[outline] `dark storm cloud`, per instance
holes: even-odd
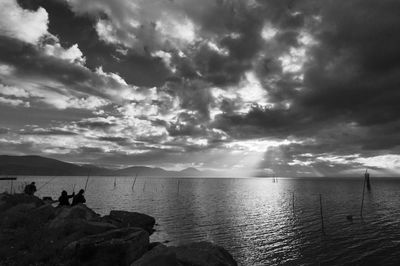
[[[79,91],[105,97],[105,94],[100,92],[101,91],[85,83],[95,77],[94,74],[85,68],[54,57],[47,56],[43,54],[31,44],[24,43],[18,40],[0,36],[0,61],[16,67],[16,76],[29,78],[44,77],[56,80]]]
[[[398,88],[400,84],[400,52],[397,48],[400,44],[400,37],[396,34],[400,29],[400,19],[398,15],[400,5],[398,1],[350,1],[340,6],[329,0],[322,10],[322,23],[321,28],[317,30],[317,36],[320,43],[314,50],[312,54],[313,59],[310,63],[305,78],[305,85],[307,90],[300,100],[302,104],[314,106],[317,111],[321,111],[331,115],[336,115],[344,112],[349,118],[366,125],[396,121],[400,110],[397,103],[400,95]]]
[[[106,136],[104,137],[99,137],[98,140],[108,142],[115,143],[121,146],[131,146],[131,144],[130,139],[125,137],[120,137]]]
[[[42,136],[51,135],[66,136],[70,136],[77,135],[77,133],[75,132],[59,129],[55,129],[51,128],[47,129],[37,128],[38,129],[28,130],[22,130],[18,132],[21,135],[31,135]]]
[[[130,1],[80,1],[18,0],[24,9],[37,10],[41,5],[48,14],[48,32],[57,37],[40,40],[39,44],[25,43],[6,34],[0,37],[0,63],[4,64],[1,84],[10,91],[0,95],[5,99],[0,109],[7,111],[0,132],[5,135],[4,127],[15,128],[19,138],[32,139],[47,135],[73,136],[76,132],[55,128],[61,125],[88,133],[93,137],[76,136],[77,146],[88,146],[70,152],[76,156],[90,161],[95,157],[104,162],[120,164],[134,161],[140,163],[191,163],[213,149],[224,149],[224,144],[255,139],[289,140],[295,142],[268,149],[260,169],[274,169],[289,175],[291,172],[327,175],[335,171],[344,171],[362,166],[360,157],[400,153],[398,132],[400,123],[400,49],[400,2],[393,0],[353,0],[338,4],[332,0],[319,1],[315,0],[261,0],[251,1],[205,0],[201,3],[193,1],[139,1],[132,5]],[[50,97],[56,106],[61,99],[65,104],[64,109],[86,108],[85,115],[66,110],[64,117],[54,112],[54,120],[41,105],[44,96],[31,93],[38,88],[67,98]],[[57,45],[64,51],[76,44],[82,52],[80,64],[45,54],[44,44]],[[15,150],[8,148],[11,152],[40,150],[40,145],[53,152],[51,145],[35,142],[30,146],[17,140]],[[35,116],[41,116],[40,130],[18,131],[25,126],[40,121]],[[32,108],[22,110],[22,106],[5,107],[11,100],[26,102]],[[25,90],[29,97],[12,95],[12,88]],[[92,108],[83,100],[96,95]],[[19,115],[21,120],[13,126],[12,120]],[[47,129],[42,122],[47,119]],[[116,147],[124,151],[115,151]]]
[[[181,113],[178,118],[177,122],[173,122],[168,126],[167,130],[170,136],[200,136],[205,134],[206,128],[205,126],[198,123],[198,119],[196,116],[190,115],[186,113]]]
[[[222,86],[235,84],[241,79],[244,72],[250,70],[252,65],[252,61],[262,46],[262,39],[260,35],[264,19],[257,11],[257,9],[245,5],[240,2],[222,1],[217,1],[215,5],[205,14],[201,14],[188,10],[198,24],[201,28],[200,35],[206,35],[215,34],[215,38],[213,44],[217,46],[220,51],[213,49],[209,41],[200,41],[192,45],[189,49],[185,50],[189,57],[182,57],[176,56],[171,60],[176,66],[179,75],[188,78],[199,78],[199,73],[204,80],[218,86]]]
[[[104,149],[97,147],[81,147],[75,152],[85,154],[99,154],[104,153]]]
[[[162,85],[165,79],[170,75],[170,71],[164,65],[160,59],[151,57],[149,54],[139,54],[133,51],[128,51],[127,55],[123,56],[117,51],[119,47],[111,44],[107,44],[100,40],[95,28],[99,18],[106,18],[106,14],[101,12],[95,15],[77,15],[72,12],[69,5],[65,2],[60,0],[55,1],[37,0],[18,0],[19,4],[23,7],[28,9],[35,10],[39,7],[45,8],[49,15],[49,32],[59,37],[62,45],[68,47],[76,43],[85,56],[86,60],[86,66],[93,70],[101,66],[107,72],[119,73],[128,83],[140,86],[157,86]]]
[[[107,129],[111,127],[116,125],[116,123],[114,123],[106,121],[97,120],[93,120],[87,119],[89,120],[80,121],[76,123],[79,127],[85,128],[98,129]]]
[[[103,141],[118,142],[124,142],[128,140],[127,138],[119,137],[101,137],[98,139]]]
[[[398,88],[400,84],[400,50],[396,48],[400,46],[400,39],[397,33],[400,29],[400,19],[398,15],[400,8],[398,1],[351,1],[338,5],[333,1],[325,1],[316,5],[313,14],[321,16],[321,23],[318,27],[309,29],[314,33],[318,43],[308,54],[309,61],[305,66],[304,84],[281,74],[275,89],[267,88],[271,100],[277,104],[285,100],[290,100],[292,106],[288,109],[282,108],[264,109],[257,107],[252,108],[248,114],[240,115],[221,114],[217,119],[214,125],[235,135],[248,134],[260,135],[265,134],[286,137],[290,135],[305,135],[319,137],[321,128],[343,122],[348,123],[353,122],[367,127],[363,129],[363,143],[359,143],[364,149],[393,148],[399,140],[393,133],[393,124],[398,124],[400,111],[398,103],[400,96]],[[279,4],[271,11],[274,15],[271,21],[282,28],[277,37],[280,42],[287,43],[293,47],[297,46],[297,32],[287,31],[304,26],[304,18],[290,15],[287,1],[281,1],[286,3]],[[271,67],[271,61],[265,61],[260,69],[259,77],[266,77]],[[272,1],[266,1],[265,5],[271,8]],[[345,140],[349,136],[340,136],[339,140]],[[275,73],[282,72],[277,65]],[[372,125],[381,125],[378,130]],[[302,90],[293,90],[300,86]],[[281,39],[285,34],[288,38]],[[295,35],[289,38],[290,33]]]

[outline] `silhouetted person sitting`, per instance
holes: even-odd
[[[76,205],[80,203],[84,203],[86,202],[85,198],[83,194],[84,194],[84,190],[82,188],[78,193],[78,194],[73,197],[72,206]]]
[[[37,190],[35,184],[35,182],[33,182],[30,184],[25,186],[24,193],[30,195],[34,195],[34,194]]]
[[[60,197],[59,196],[58,202],[59,200],[59,205],[57,206],[69,206],[71,205],[69,201],[69,198],[73,198],[75,195],[75,193],[71,194],[73,195],[68,195],[66,191],[64,190],[63,190]]]

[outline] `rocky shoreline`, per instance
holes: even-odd
[[[175,265],[184,266],[232,266],[237,264],[233,258],[224,248],[209,242],[198,242],[180,246],[167,246],[161,243],[151,243],[149,236],[154,232],[155,219],[148,215],[135,212],[117,211],[111,211],[109,215],[101,216],[86,206],[81,204],[71,207],[54,207],[50,204],[34,196],[22,194],[12,194],[1,193],[0,198],[0,265],[88,265],[104,266],[109,265],[150,266],[171,266]]]

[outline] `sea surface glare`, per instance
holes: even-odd
[[[86,194],[87,205],[100,214],[106,214],[111,210],[121,210],[142,212],[155,217],[157,224],[156,231],[151,237],[151,241],[170,241],[168,245],[180,244],[193,241],[211,241],[224,247],[231,252],[240,265],[400,265],[400,180],[384,178],[371,178],[372,192],[365,192],[363,219],[360,219],[360,211],[363,179],[327,178],[301,179],[289,178],[279,178],[277,183],[268,178],[138,178],[133,188],[134,177],[97,177],[93,176],[89,179]],[[86,177],[48,177],[19,177],[12,187],[17,190],[22,189],[22,183],[35,181],[38,189],[43,186],[36,195],[40,197],[49,196],[56,200],[64,189],[71,193],[75,185],[75,192],[85,187]],[[322,198],[322,210],[324,222],[324,232],[322,232],[319,194]],[[9,181],[0,183],[0,192],[10,189]],[[346,219],[347,215],[352,215],[354,220]]]

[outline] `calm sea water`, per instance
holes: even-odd
[[[155,217],[157,222],[156,231],[151,237],[151,241],[169,241],[171,245],[204,240],[211,241],[223,246],[232,253],[240,265],[399,265],[400,257],[400,180],[377,178],[372,180],[372,191],[365,193],[363,220],[359,217],[363,182],[362,179],[334,179],[330,178],[308,179],[300,179],[280,178],[275,184],[271,179],[255,178],[223,178],[217,179],[197,178],[193,179],[153,178],[138,178],[133,188],[133,177],[90,177],[86,193],[87,205],[99,213],[106,214],[113,209],[142,212]],[[57,198],[63,189],[72,192],[74,186],[76,191],[85,186],[86,177],[19,177],[13,187],[19,189],[21,183],[35,181],[39,190],[36,195]],[[320,203],[319,197],[321,193],[324,221],[324,234],[321,228]],[[3,180],[0,184],[0,191],[9,190],[10,183]],[[346,219],[346,215],[354,215],[354,220],[350,221]]]

